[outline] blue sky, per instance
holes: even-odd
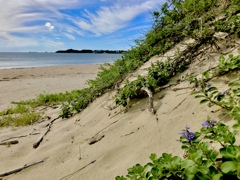
[[[5,52],[44,51],[52,52],[61,49],[106,49],[115,50],[119,49],[128,50],[133,44],[134,40],[144,35],[153,22],[151,12],[158,10],[165,0],[0,0],[0,51]]]

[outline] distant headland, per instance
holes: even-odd
[[[117,54],[121,54],[125,52],[126,52],[128,51],[120,50],[91,50],[87,49],[79,50],[70,49],[66,50],[59,50],[54,53],[102,53]]]

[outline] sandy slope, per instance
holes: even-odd
[[[126,113],[122,107],[113,108],[114,104],[112,98],[114,91],[105,94],[93,102],[89,107],[79,114],[67,120],[58,120],[54,122],[50,131],[36,150],[32,146],[37,140],[46,130],[46,125],[50,121],[46,121],[26,127],[18,128],[4,128],[0,130],[0,141],[12,137],[27,135],[24,137],[18,138],[19,144],[8,146],[0,146],[0,173],[14,169],[39,160],[44,160],[43,163],[33,166],[13,175],[2,178],[14,180],[24,179],[39,180],[61,179],[102,180],[114,179],[118,175],[125,175],[128,168],[138,163],[142,164],[149,161],[148,156],[152,153],[156,153],[160,156],[162,152],[172,153],[175,155],[183,155],[183,151],[180,149],[179,134],[186,125],[190,126],[191,130],[195,131],[199,130],[203,121],[209,116],[214,119],[221,120],[229,124],[230,117],[223,110],[212,113],[219,108],[215,107],[210,108],[205,105],[200,105],[199,100],[190,95],[192,90],[188,82],[184,78],[180,84],[164,90],[154,95],[154,105],[157,111],[155,116],[148,111],[148,99],[138,100],[131,101],[131,107]],[[187,71],[172,79],[170,83],[175,83],[180,77],[184,77],[188,74],[198,74],[202,71],[212,67],[217,62],[214,60],[197,60]],[[230,76],[224,76],[213,79],[211,83],[213,83],[221,89],[225,89],[227,86],[226,82],[237,77],[235,73]],[[57,117],[57,109],[53,110],[49,108],[46,110],[46,114],[50,114],[52,118]],[[156,60],[162,57],[154,57]],[[42,80],[42,85],[46,84]]]

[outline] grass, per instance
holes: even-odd
[[[30,107],[28,106],[18,104],[17,106],[16,106],[0,112],[0,127],[13,126],[23,126],[32,124],[38,120],[41,116],[41,113],[36,111]]]
[[[30,105],[31,107],[44,106],[52,105],[57,104],[68,101],[70,101],[80,95],[81,90],[74,90],[70,92],[67,91],[64,93],[45,94],[41,94],[39,95],[34,99],[24,101],[14,102],[13,103],[13,104],[22,105]]]

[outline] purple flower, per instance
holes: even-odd
[[[206,122],[202,123],[203,128],[204,127],[211,128],[212,126],[208,121],[204,121]]]
[[[185,131],[187,132],[183,132],[180,134],[188,140],[191,141],[195,138],[195,134],[193,132],[189,132]]]
[[[206,90],[209,90],[211,86],[211,84],[207,83],[206,84]]]
[[[210,120],[206,121],[203,123],[202,124],[203,128],[204,127],[210,128],[217,124],[217,121],[216,120],[208,121]]]
[[[227,91],[228,90],[225,90],[221,92],[221,95],[225,95]]]
[[[179,134],[183,135],[181,136],[184,137],[189,141],[191,141],[195,138],[195,134],[192,132],[187,131],[191,128],[188,126],[186,126],[184,131]]]
[[[196,88],[198,89],[195,91],[200,92],[202,91],[202,88],[198,87],[200,88]]]
[[[215,125],[217,124],[217,121],[216,120],[212,120],[212,124]]]

